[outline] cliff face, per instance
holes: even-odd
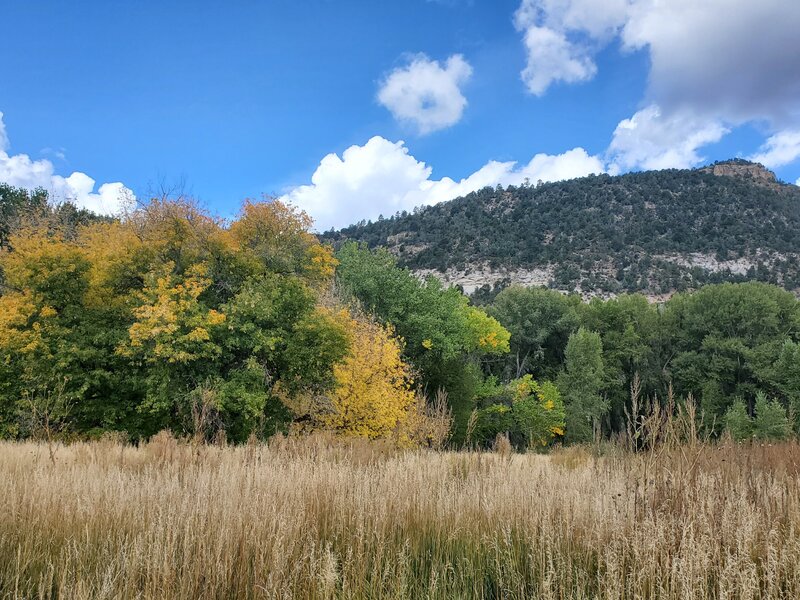
[[[757,183],[768,184],[777,184],[777,179],[774,173],[758,163],[752,163],[744,161],[735,160],[718,163],[705,168],[703,170],[717,176],[726,176],[744,178],[749,179]]]

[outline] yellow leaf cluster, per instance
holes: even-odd
[[[498,321],[481,310],[471,306],[466,306],[466,320],[473,342],[473,346],[477,349],[488,354],[500,354],[509,352],[510,348],[510,334]]]
[[[321,283],[331,280],[338,263],[330,246],[321,245],[317,239],[310,231],[313,221],[306,213],[289,204],[276,200],[258,202],[248,201],[244,203],[239,218],[232,223],[227,233],[232,248],[258,260],[277,272],[302,274],[311,282]]]
[[[242,247],[256,248],[261,246],[276,247],[286,241],[306,236],[312,237],[308,232],[314,222],[307,214],[290,205],[277,200],[266,202],[256,202],[248,200],[243,205],[240,217],[231,225],[230,230],[233,238]]]
[[[135,321],[129,329],[129,345],[120,348],[118,352],[128,355],[135,355],[139,349],[145,353],[147,359],[151,361],[165,360],[171,363],[185,363],[218,355],[221,350],[211,340],[210,330],[224,323],[225,315],[219,311],[204,308],[199,301],[200,294],[210,285],[210,280],[205,277],[205,268],[196,264],[182,280],[175,282],[173,276],[167,274],[157,278],[154,285],[145,289],[142,294],[142,304],[134,310]]]
[[[31,329],[24,329],[35,309],[27,296],[18,293],[0,296],[0,346],[6,361],[10,361],[13,354],[20,356],[27,354],[34,350],[37,342],[40,338],[39,334]]]
[[[333,249],[331,246],[315,243],[307,249],[306,254],[307,261],[304,269],[307,276],[311,279],[317,281],[326,281],[332,279],[339,262],[334,256]]]
[[[128,299],[120,295],[115,288],[115,283],[129,265],[132,256],[143,249],[142,241],[135,235],[131,225],[118,222],[111,223],[96,223],[80,229],[76,242],[91,266],[88,275],[88,289],[86,297],[86,305],[92,307],[108,307],[116,305],[123,306]]]

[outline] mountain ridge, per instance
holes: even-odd
[[[432,275],[449,284],[460,285],[466,292],[486,296],[510,284],[542,285],[587,296],[611,296],[627,292],[641,292],[656,298],[711,282],[756,280],[771,282],[793,291],[800,289],[800,187],[782,182],[762,165],[737,158],[694,169],[647,171],[614,176],[604,174],[544,184],[486,188],[452,200],[373,222],[364,222],[321,236],[338,246],[348,239],[364,242],[371,247],[384,246],[397,256],[398,262],[423,276]]]

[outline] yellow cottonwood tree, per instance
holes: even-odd
[[[330,395],[331,411],[318,418],[324,426],[345,435],[372,438],[388,437],[400,429],[411,416],[416,406],[416,395],[412,388],[413,382],[410,366],[401,359],[401,343],[393,334],[392,329],[360,315],[354,317],[344,310],[337,313],[337,320],[352,334],[351,350],[341,363],[334,367],[335,386]]]
[[[232,223],[228,231],[228,236],[233,247],[248,254],[271,271],[284,274],[291,273],[301,274],[311,281],[323,282],[332,278],[337,262],[330,247],[321,245],[316,237],[310,231],[313,221],[306,213],[289,204],[276,200],[258,202],[248,201],[244,203],[239,218]]]

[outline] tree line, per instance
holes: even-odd
[[[630,420],[632,385],[645,400],[666,405],[671,397],[698,403],[700,425],[708,436],[718,436],[728,430],[736,437],[783,437],[800,424],[800,303],[794,294],[764,282],[710,284],[692,292],[677,293],[664,303],[652,303],[642,294],[628,294],[609,299],[595,298],[586,303],[580,296],[543,288],[512,286],[504,289],[483,309],[509,332],[509,352],[448,358],[444,355],[415,355],[411,358],[425,370],[429,384],[447,389],[454,415],[453,441],[489,445],[498,433],[509,433],[514,445],[525,446],[538,438],[533,432],[558,430],[557,439],[569,443],[623,435]],[[415,286],[413,273],[399,267],[388,250],[370,250],[351,242],[340,250],[339,280],[383,320],[394,323],[414,348],[423,349],[412,327],[427,318],[429,304],[421,301],[418,313],[408,308],[402,281],[408,281],[411,288],[439,285],[432,279]],[[555,412],[542,411],[535,416],[521,417],[526,408],[517,394],[526,389],[525,397],[540,396],[539,406],[551,406]],[[549,422],[558,413],[564,421]]]
[[[47,203],[46,194],[0,187],[5,231],[0,257],[0,437],[16,438],[54,431],[63,436],[95,437],[110,431],[122,432],[132,440],[146,438],[163,429],[207,439],[222,435],[236,443],[281,432],[323,429],[345,435],[390,439],[404,445],[441,443],[441,422],[449,423],[446,409],[433,415],[423,394],[439,389],[429,378],[435,377],[437,361],[458,361],[467,355],[479,356],[508,351],[508,333],[492,318],[470,304],[458,291],[414,284],[416,314],[424,318],[412,326],[378,318],[334,282],[338,264],[349,259],[344,251],[339,259],[310,232],[311,221],[306,214],[280,202],[244,202],[238,217],[228,222],[213,217],[188,198],[155,198],[117,219],[99,219]]]
[[[282,432],[330,431],[346,436],[388,439],[400,445],[490,446],[500,434],[520,449],[622,436],[631,421],[631,389],[651,404],[692,401],[699,405],[699,425],[711,437],[727,432],[739,439],[784,437],[800,425],[800,308],[794,294],[760,282],[709,285],[654,305],[638,294],[582,302],[581,297],[543,288],[507,287],[482,307],[475,306],[457,288],[446,288],[434,278],[420,279],[387,251],[350,241],[335,251],[310,233],[311,221],[304,213],[279,202],[246,202],[231,222],[215,218],[189,199],[154,198],[114,220],[47,203],[46,195],[0,186],[0,428],[0,438],[19,438],[48,432],[67,437],[94,437],[117,431],[136,441],[164,429],[208,440],[220,436],[237,443]]]

